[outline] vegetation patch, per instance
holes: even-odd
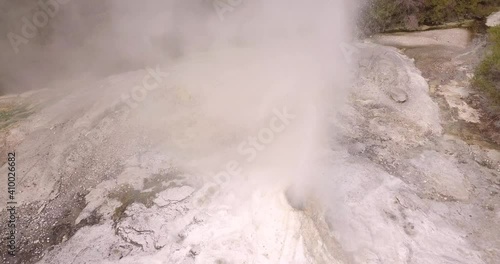
[[[484,91],[492,103],[494,107],[500,107],[500,26],[489,29],[489,36],[491,45],[484,59],[478,67],[477,67],[473,81],[474,86]]]
[[[9,104],[7,105],[1,105],[0,108],[0,129],[3,129],[27,117],[33,113],[33,111],[25,104]]]
[[[423,25],[430,26],[441,25],[450,22],[464,21],[469,19],[482,20],[487,16],[500,9],[500,5],[498,0],[371,0],[363,9],[361,14],[360,27],[365,35],[369,35],[374,33],[392,31],[396,29],[410,30],[416,30]]]

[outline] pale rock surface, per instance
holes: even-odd
[[[72,206],[73,193],[87,191],[71,224],[79,227],[70,239],[57,241],[52,250],[45,252],[39,263],[349,263],[497,263],[500,259],[499,208],[500,164],[498,151],[481,147],[473,148],[459,138],[443,134],[439,106],[429,97],[429,86],[411,60],[394,48],[367,43],[357,45],[358,80],[349,91],[349,101],[341,110],[330,113],[331,145],[325,145],[316,173],[308,178],[313,194],[303,210],[296,210],[288,204],[284,192],[288,186],[281,178],[271,182],[261,181],[287,171],[287,164],[265,163],[274,151],[272,146],[262,152],[263,160],[243,177],[222,183],[215,182],[209,173],[219,167],[194,170],[193,165],[213,164],[218,160],[223,167],[228,158],[236,155],[232,150],[251,129],[266,124],[266,116],[244,123],[237,117],[251,114],[235,105],[204,105],[198,99],[203,96],[218,97],[217,90],[197,90],[197,85],[209,85],[214,75],[209,70],[210,63],[237,57],[249,63],[243,73],[234,70],[227,78],[238,79],[239,74],[249,74],[259,69],[250,50],[229,51],[221,56],[201,56],[194,67],[183,61],[159,90],[152,92],[139,107],[123,111],[105,107],[141,79],[145,72],[131,72],[102,81],[94,86],[111,87],[96,101],[84,103],[76,98],[92,92],[85,90],[75,91],[32,116],[18,128],[25,138],[18,148],[19,152],[28,153],[23,159],[25,174],[19,186],[25,189],[19,199],[24,203],[48,203],[40,212],[47,220],[64,214],[57,208]],[[77,170],[69,170],[67,160],[74,145],[84,144],[86,124],[97,129],[104,138],[71,164]],[[276,146],[291,145],[286,136],[295,132],[293,124]],[[405,103],[397,102],[390,95],[392,90],[405,95]],[[235,111],[224,120],[217,120],[217,111]],[[78,110],[63,112],[68,104],[78,104]],[[159,112],[166,114],[152,121],[147,117]],[[263,107],[263,113],[272,108],[272,100]],[[220,146],[221,153],[211,153],[212,146]],[[183,142],[174,141],[175,135],[185,135]],[[51,230],[53,222],[49,222],[50,228],[38,223],[41,230]],[[104,117],[111,117],[108,125],[101,123]],[[34,153],[51,153],[40,158]],[[57,173],[64,168],[72,173]],[[193,138],[182,131],[191,131]],[[171,134],[164,135],[165,126]],[[154,128],[143,132],[142,127]],[[193,73],[198,79],[189,79]],[[60,131],[56,137],[52,130]]]
[[[500,25],[500,12],[495,12],[497,13],[494,13],[489,16],[488,16],[486,24],[489,27],[494,27]]]

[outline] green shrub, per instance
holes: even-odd
[[[365,7],[361,15],[360,28],[362,28],[365,34],[380,32],[395,28],[405,28],[410,30],[419,25],[439,25],[448,22],[460,21],[466,19],[481,19],[495,11],[499,10],[500,4],[499,0],[372,0]]]
[[[497,10],[500,4],[497,0],[425,0],[423,7],[420,11],[420,22],[429,25],[433,25],[451,21],[455,21],[474,18],[477,19],[481,19]]]
[[[362,32],[368,35],[372,33],[381,32],[385,31],[391,28],[403,26],[406,18],[413,12],[403,9],[399,1],[389,0],[371,0],[363,9],[361,13],[360,26],[358,27],[364,31]]]
[[[489,37],[491,44],[490,50],[488,52],[485,58],[477,68],[473,82],[474,86],[484,91],[490,97],[492,101],[495,105],[500,106],[500,26],[489,29]]]

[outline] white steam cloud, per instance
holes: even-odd
[[[233,159],[237,160],[241,170],[249,172],[264,168],[279,179],[300,186],[311,184],[316,160],[331,136],[327,119],[341,102],[347,89],[350,69],[342,49],[343,45],[351,40],[355,15],[353,2],[337,0],[276,0],[272,1],[256,0],[218,0],[192,1],[166,0],[134,1],[130,0],[82,1],[43,0],[37,1],[3,1],[0,5],[5,22],[1,28],[4,38],[0,43],[3,53],[0,70],[3,92],[18,92],[23,90],[50,87],[51,82],[63,79],[102,78],[108,75],[150,67],[159,64],[168,68],[175,64],[171,81],[196,102],[196,114],[186,118],[191,120],[191,125],[181,125],[187,120],[175,121],[170,118],[172,114],[183,110],[155,99],[150,102],[157,106],[136,110],[141,112],[137,121],[140,126],[157,128],[165,119],[172,135],[194,135],[182,148],[191,163],[210,153],[223,153],[203,165],[217,172]],[[289,111],[294,117],[282,132],[273,131],[272,140],[261,135],[269,125],[269,121],[276,109]],[[34,20],[36,34],[27,36],[25,31],[31,29]],[[40,12],[48,14],[46,23],[40,20]],[[256,136],[256,143],[247,137]]]

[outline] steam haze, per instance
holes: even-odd
[[[246,176],[283,181],[285,185],[299,186],[295,192],[301,194],[306,187],[314,185],[315,163],[328,143],[332,132],[327,129],[328,119],[341,104],[349,85],[350,68],[341,47],[350,41],[355,14],[353,4],[338,0],[322,1],[227,1],[231,6],[222,1],[91,1],[70,1],[55,8],[52,1],[45,1],[56,14],[27,44],[19,44],[17,55],[8,38],[2,38],[2,92],[17,92],[33,89],[59,87],[67,80],[90,80],[160,65],[170,70],[172,81],[196,103],[196,114],[187,118],[195,125],[184,126],[185,120],[173,120],[172,115],[187,110],[154,98],[149,98],[145,107],[140,107],[134,121],[137,126],[151,128],[149,133],[156,138],[164,137],[166,141],[178,139],[164,135],[185,135],[189,130],[193,137],[176,152],[183,153],[187,164],[216,173],[230,160],[238,160]],[[244,147],[237,149],[250,135],[258,136],[259,131],[266,128],[275,111],[288,111],[294,118],[283,132],[273,136],[273,140],[249,162]],[[21,35],[24,16],[30,19],[40,8],[36,1],[2,1],[2,37],[11,32]],[[164,143],[171,151],[176,145]],[[101,94],[95,93],[96,100]]]
[[[4,152],[0,199],[6,204],[0,212],[0,229],[5,230],[0,258],[6,263],[455,263],[500,263],[500,210],[500,168],[498,104],[489,104],[495,80],[495,52],[499,50],[498,26],[491,29],[491,38],[481,33],[483,25],[472,12],[485,13],[487,1],[451,1],[237,0],[0,0],[0,147]],[[402,30],[406,23],[416,31]],[[360,32],[374,34],[366,39]],[[355,27],[364,23],[364,30]]]

